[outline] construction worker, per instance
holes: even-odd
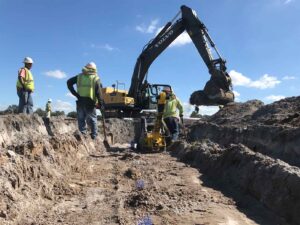
[[[104,108],[103,103],[101,92],[101,84],[100,79],[97,73],[97,68],[95,62],[90,62],[82,69],[82,73],[78,74],[78,75],[71,78],[67,81],[67,86],[70,91],[78,100],[76,101],[77,105],[77,113],[78,125],[79,129],[82,134],[86,135],[87,131],[86,124],[87,122],[91,127],[91,138],[95,139],[97,135],[97,120],[96,107],[101,109],[101,113]],[[77,93],[74,88],[74,84],[78,85],[77,86]]]
[[[162,113],[164,110],[165,105],[167,100],[167,92],[168,94],[171,90],[172,89],[168,86],[165,86],[163,90],[161,92],[157,98],[158,109],[158,113]]]
[[[51,107],[51,105],[52,99],[48,99],[46,106],[46,118],[49,119],[50,119],[51,115],[51,110],[52,112]]]
[[[197,105],[194,110],[191,114],[190,117],[192,118],[196,118],[200,117],[199,111],[199,107]]]
[[[23,61],[24,65],[25,66],[18,70],[18,78],[16,86],[17,88],[17,92],[19,99],[19,110],[18,108],[19,113],[33,114],[33,103],[32,94],[34,90],[34,83],[33,76],[30,70],[32,67],[33,62],[32,58],[28,57],[25,57]]]
[[[170,88],[169,89],[165,89],[166,95],[166,102],[163,115],[164,121],[167,126],[171,136],[171,141],[175,141],[178,139],[179,133],[179,123],[178,112],[176,111],[179,111],[179,116],[182,120],[183,116],[183,108],[181,103],[177,97],[175,95]]]

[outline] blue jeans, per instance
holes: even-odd
[[[18,88],[17,93],[19,97],[19,109],[18,107],[19,113],[32,114],[33,112],[33,105],[32,92],[26,91]]]
[[[172,141],[176,141],[178,139],[179,133],[179,121],[177,117],[166,117],[168,118],[164,118],[164,122],[165,122],[170,132]]]
[[[97,119],[96,108],[94,107],[95,108],[88,107],[84,105],[77,104],[77,115],[78,125],[79,129],[82,134],[86,134],[87,132],[87,128],[86,124],[88,124],[91,128],[91,136],[93,139],[96,138],[97,134]]]

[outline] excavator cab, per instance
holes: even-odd
[[[156,110],[157,108],[157,99],[162,90],[163,90],[167,87],[171,89],[169,90],[172,90],[172,88],[170,85],[166,84],[150,84],[146,81],[143,86],[144,86],[141,92],[141,102],[143,102],[142,109],[152,110]]]

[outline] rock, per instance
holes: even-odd
[[[1,210],[0,213],[0,217],[2,218],[6,218],[7,216],[7,215],[6,211]]]
[[[124,174],[125,176],[131,179],[136,179],[140,177],[140,173],[135,169],[134,168],[130,168],[126,170]]]
[[[14,151],[8,150],[7,152],[7,156],[11,158],[15,158],[16,157],[16,153]]]

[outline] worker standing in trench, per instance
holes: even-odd
[[[87,133],[86,123],[88,123],[91,128],[91,138],[95,139],[97,135],[97,119],[96,108],[101,108],[103,112],[103,107],[104,107],[102,98],[101,89],[101,84],[100,79],[97,73],[97,66],[93,61],[84,66],[81,73],[71,78],[67,81],[67,85],[69,90],[77,99],[76,103],[77,107],[77,115],[78,125],[79,129],[82,134],[86,135]],[[78,85],[77,86],[77,93],[74,88],[74,84]]]
[[[19,98],[19,102],[18,111],[19,113],[32,114],[33,112],[33,103],[32,94],[34,90],[34,83],[33,76],[30,70],[32,67],[33,62],[32,58],[28,57],[25,57],[23,61],[24,65],[25,66],[18,70],[18,78],[16,86],[17,88],[17,94]]]
[[[172,142],[177,140],[179,135],[179,125],[178,110],[179,112],[179,117],[183,119],[183,108],[181,103],[179,100],[172,91],[170,87],[165,87],[164,91],[166,94],[166,102],[164,108],[163,117],[164,121],[167,126],[168,130],[170,131],[171,139]]]

